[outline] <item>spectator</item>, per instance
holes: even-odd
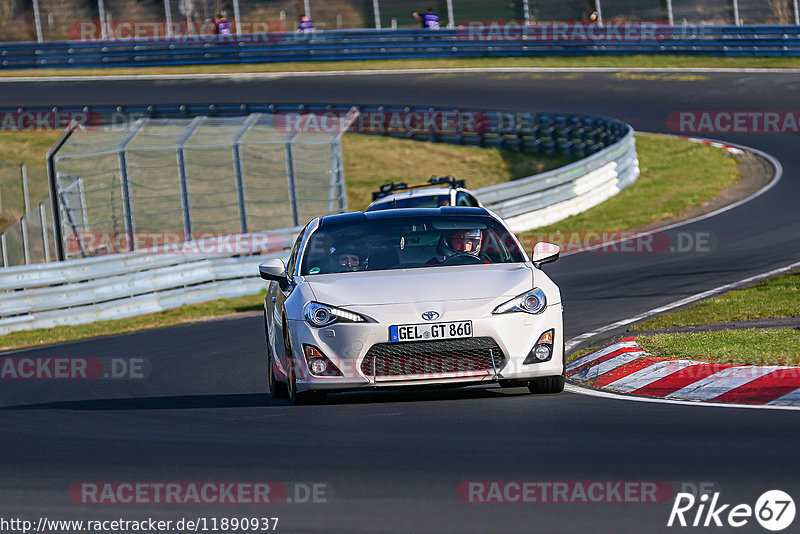
[[[308,16],[304,15],[300,18],[297,32],[309,33],[314,30],[314,23],[310,20]]]
[[[425,20],[424,17],[418,12],[416,11],[412,13],[412,17],[419,22],[420,22],[422,28],[426,28]]]
[[[440,29],[439,19],[438,15],[435,14],[433,8],[429,7],[426,12],[423,16],[423,26],[428,29]]]
[[[225,11],[220,11],[217,17],[214,22],[215,26],[215,34],[219,36],[231,36],[231,23],[227,20]]]

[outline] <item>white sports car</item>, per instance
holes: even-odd
[[[366,213],[358,212],[315,218],[303,229],[293,247],[287,266],[278,258],[259,265],[260,276],[270,282],[264,305],[269,389],[274,397],[288,396],[293,403],[309,402],[330,391],[407,386],[494,384],[527,387],[533,393],[558,393],[564,388],[564,352],[560,290],[539,267],[558,258],[558,246],[538,243],[530,261],[518,241],[499,218],[484,208],[445,207],[436,209],[394,209]]]

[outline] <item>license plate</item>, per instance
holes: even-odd
[[[452,339],[472,337],[472,325],[471,321],[459,321],[461,322],[438,323],[403,325],[395,325],[390,327],[390,342],[396,342],[422,341]]]

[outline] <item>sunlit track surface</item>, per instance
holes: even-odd
[[[280,531],[578,532],[582,531],[668,532],[669,504],[464,504],[456,492],[463,481],[669,481],[678,490],[681,482],[713,482],[724,503],[753,503],[763,491],[777,487],[800,499],[800,469],[792,459],[800,443],[797,413],[638,403],[569,394],[545,397],[523,396],[523,390],[477,389],[333,396],[325,406],[292,407],[266,397],[261,317],[247,317],[50,347],[14,354],[145,358],[153,367],[148,379],[120,381],[1,381],[0,389],[0,463],[0,501],[5,515],[91,519],[228,515],[281,517]],[[640,130],[668,132],[667,117],[677,110],[795,110],[800,75],[791,73],[614,74],[607,73],[445,74],[307,78],[243,81],[46,82],[2,85],[0,107],[211,102],[228,103],[302,102],[431,105],[596,113],[624,120]],[[784,178],[771,190],[739,208],[668,232],[713,235],[716,245],[710,253],[577,254],[546,267],[564,293],[567,338],[709,289],[797,261],[800,239],[797,135],[719,134],[705,135],[758,148],[775,155],[784,167]],[[81,505],[69,500],[68,487],[80,481],[268,481],[328,484],[328,503],[253,506]]]

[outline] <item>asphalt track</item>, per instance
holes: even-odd
[[[153,369],[147,380],[3,382],[0,397],[0,465],[0,513],[5,517],[80,519],[219,516],[278,516],[282,532],[666,532],[671,503],[467,504],[458,500],[456,489],[463,481],[668,481],[678,490],[682,483],[712,482],[723,503],[754,503],[763,490],[781,489],[800,499],[800,466],[795,460],[800,441],[797,412],[638,403],[572,394],[533,397],[518,390],[450,390],[333,396],[324,406],[295,407],[270,400],[264,392],[263,333],[259,316],[156,330],[24,351],[24,355],[123,357],[146,357]],[[799,100],[800,73],[688,73],[667,74],[599,73],[513,73],[298,77],[244,80],[0,83],[0,107],[65,105],[297,102],[431,105],[596,113],[625,120],[639,130],[668,132],[667,117],[677,110],[794,111]],[[672,243],[707,234],[713,246],[705,251],[638,253],[586,253],[566,257],[546,269],[563,289],[567,338],[715,287],[797,261],[800,248],[800,154],[797,134],[719,134],[712,137],[757,148],[774,155],[784,167],[784,178],[767,193],[735,209],[668,232]],[[80,505],[69,500],[68,486],[81,481],[278,481],[286,484],[314,482],[328,484],[328,503],[208,506],[194,505]],[[761,531],[753,519],[742,531]]]

